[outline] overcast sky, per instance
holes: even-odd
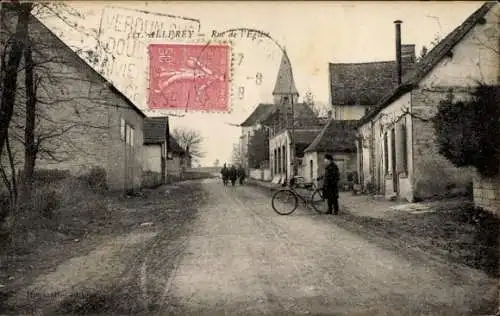
[[[106,18],[113,16],[113,12],[124,12],[120,8],[136,9],[197,19],[201,28],[199,33],[205,33],[207,38],[215,30],[226,30],[232,28],[249,28],[262,30],[267,33],[280,45],[285,46],[292,64],[297,88],[302,97],[306,91],[311,91],[318,102],[329,103],[328,76],[328,62],[361,62],[395,60],[394,26],[393,20],[402,19],[402,44],[416,44],[417,54],[437,36],[444,37],[480,6],[481,2],[291,2],[180,2],[88,2],[68,2],[68,4],[82,12],[85,18],[77,21],[81,29],[98,29],[100,24],[105,26],[102,34],[116,38],[123,35],[113,33],[111,20],[101,21],[104,7],[111,5],[117,9],[105,9]],[[189,127],[199,130],[205,138],[203,149],[207,156],[200,162],[204,165],[211,165],[216,159],[229,162],[234,142],[238,140],[240,129],[225,123],[241,123],[260,102],[272,102],[272,93],[281,56],[281,50],[268,39],[253,39],[246,37],[233,39],[232,44],[235,60],[244,55],[243,63],[233,66],[233,92],[241,87],[245,89],[244,97],[233,96],[231,113],[218,114],[182,112],[183,117],[172,119],[172,127]],[[147,51],[142,51],[131,59],[137,68],[131,78],[110,75],[109,79],[142,109],[147,110]],[[97,43],[91,38],[61,22],[56,18],[43,21],[58,35],[72,47],[91,47]],[[176,22],[178,27],[198,24],[191,21]],[[168,111],[155,111],[147,115],[160,115],[172,113]],[[144,17],[143,13],[129,11],[131,15]],[[257,83],[255,76],[260,72],[263,79]],[[130,58],[124,58],[122,62],[130,62]],[[176,38],[176,42],[189,40]],[[128,90],[131,82],[136,86]],[[170,40],[155,40],[161,43]]]

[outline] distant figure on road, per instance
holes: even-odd
[[[229,172],[229,176],[231,181],[232,186],[235,186],[236,181],[238,176],[236,167],[233,165],[232,165]]]
[[[223,169],[222,167],[221,172],[223,183],[224,186],[227,186],[229,178],[229,170],[226,165],[226,162],[223,166]]]
[[[238,176],[240,185],[243,185],[244,183],[245,177],[246,179],[246,174],[245,170],[242,165],[239,165],[238,172]]]
[[[332,214],[332,207],[333,209],[333,214],[338,215],[339,211],[339,205],[338,200],[339,196],[338,191],[338,184],[340,176],[338,166],[334,163],[333,158],[330,154],[325,154],[325,169],[323,191],[323,197],[327,200],[328,206],[328,210],[327,214]]]

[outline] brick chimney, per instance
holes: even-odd
[[[403,76],[412,70],[413,70],[416,62],[415,44],[403,44],[402,46],[401,44],[402,74]]]
[[[395,22],[394,20],[395,28],[395,32],[396,54],[396,60],[397,82],[398,87],[402,82],[402,55],[401,34],[401,27],[402,21],[400,20],[396,20]]]

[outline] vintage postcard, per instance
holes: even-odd
[[[500,315],[499,301],[500,155],[500,6],[497,1],[426,2],[341,1],[52,1],[43,2],[1,1],[0,6],[1,43],[0,118],[0,315]]]

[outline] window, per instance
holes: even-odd
[[[388,143],[388,135],[386,131],[384,134],[383,140],[384,144],[383,152],[384,150],[384,161],[385,173],[386,175],[389,174],[389,162]]]
[[[124,139],[127,145],[128,143],[129,145],[129,128],[128,124],[125,124],[125,135]]]
[[[134,128],[130,126],[130,138],[129,142],[132,148],[133,146],[134,148]]]
[[[134,145],[134,128],[129,124],[124,121],[123,134],[124,135],[122,139],[125,140],[125,143],[133,147]]]
[[[122,118],[120,118],[120,138],[121,140],[125,140],[126,138],[126,132],[125,134],[126,130],[125,125],[126,124],[124,119]]]
[[[278,158],[277,151],[278,150],[274,149],[274,157],[273,155],[274,161],[274,173],[278,173]]]
[[[280,173],[282,172],[282,161],[281,148],[280,146],[277,150],[278,156],[278,166],[277,170],[279,174]]]
[[[283,173],[286,173],[288,169],[288,163],[286,153],[286,148],[284,144],[281,148],[281,152],[283,153]]]
[[[407,147],[407,139],[406,126],[404,122],[399,124],[398,125],[398,129],[396,134],[397,140],[398,149],[397,152],[398,156],[397,157],[397,169],[398,173],[402,173],[407,174],[407,154],[408,156]]]
[[[395,132],[395,128],[394,126],[391,130],[390,137],[390,146],[391,150],[390,155],[390,170],[391,174],[395,175],[396,172],[397,174],[396,165],[396,141]]]
[[[313,165],[313,161],[311,158],[310,163],[310,178],[312,182],[314,178],[313,168],[314,164]]]

